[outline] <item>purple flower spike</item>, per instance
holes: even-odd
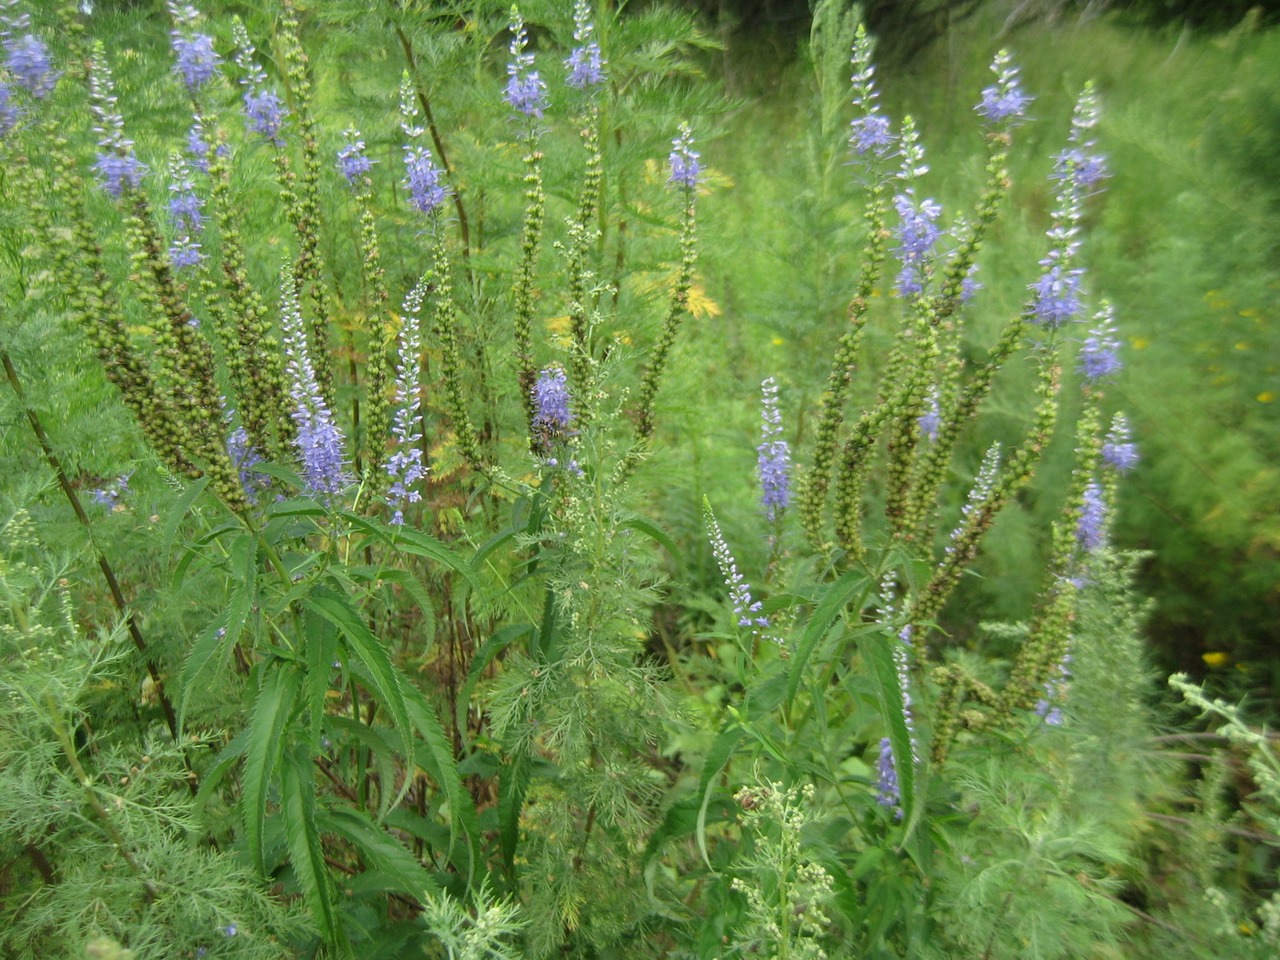
[[[236,50],[235,63],[245,73],[240,82],[246,91],[243,100],[247,127],[251,133],[259,134],[276,147],[283,146],[281,131],[287,112],[281,98],[266,88],[267,76],[258,63],[254,59],[255,49],[242,22],[237,18],[232,23],[232,35]]]
[[[212,37],[205,34],[197,34],[187,37],[175,33],[172,40],[172,45],[176,58],[174,70],[181,75],[189,92],[194,94],[215,77],[222,60],[214,50]]]
[[[36,36],[29,34],[18,39],[9,39],[4,41],[4,46],[7,56],[7,66],[17,83],[37,98],[42,98],[52,91],[61,73],[53,70],[47,46]]]
[[[282,327],[291,397],[295,405],[292,415],[298,430],[295,440],[304,481],[313,493],[323,496],[333,495],[344,489],[351,481],[344,456],[344,438],[336,424],[318,385],[312,363],[309,357],[295,280],[288,269],[282,279]]]
[[[1083,343],[1080,351],[1079,362],[1080,370],[1089,381],[1096,382],[1119,371],[1124,366],[1118,355],[1120,343],[1115,336],[1111,307],[1105,306],[1096,317],[1097,323]]]
[[[392,428],[395,447],[384,468],[392,481],[386,500],[394,511],[390,524],[404,525],[403,505],[421,501],[421,494],[414,486],[426,473],[421,445],[423,423],[420,410],[419,371],[421,344],[420,312],[427,285],[420,283],[407,296],[404,307],[404,322],[399,335],[399,355],[396,390],[397,410]]]
[[[901,296],[917,296],[922,293],[927,276],[931,249],[941,234],[936,222],[941,213],[942,207],[930,198],[916,204],[913,191],[909,188],[905,194],[900,194],[893,199],[901,221],[898,233],[900,245],[895,251],[903,265],[898,278],[897,290]]]
[[[939,429],[941,424],[939,400],[939,391],[937,386],[932,386],[928,394],[928,409],[917,420],[921,433],[931,442],[936,442]]]
[[[1070,653],[1066,653],[1056,667],[1055,675],[1043,684],[1045,696],[1038,700],[1034,708],[1035,714],[1043,719],[1047,726],[1061,726],[1064,721],[1064,716],[1060,703],[1065,700],[1071,676],[1070,666],[1072,658]]]
[[[138,189],[147,168],[135,157],[131,155],[122,156],[115,153],[99,154],[93,166],[101,178],[103,189],[113,197],[119,199],[127,189]]]
[[[1081,549],[1091,553],[1105,545],[1106,536],[1107,505],[1102,487],[1093,480],[1085,488],[1076,531],[1076,537]]]
[[[552,436],[563,436],[573,421],[565,371],[558,367],[546,367],[540,374],[533,388],[534,412],[533,424],[536,429]]]
[[[889,119],[881,115],[875,114],[854,119],[851,124],[850,148],[859,155],[873,154],[881,157],[888,151],[894,140]]]
[[[780,412],[778,408],[778,388],[775,379],[770,377],[762,382],[762,442],[757,448],[758,457],[757,472],[761,488],[761,500],[768,520],[773,523],[790,503],[789,477],[790,467],[789,445],[781,436],[783,430]]]
[[[169,250],[170,263],[176,268],[186,268],[198,266],[204,261],[204,256],[201,250],[201,244],[187,235],[174,241]]]
[[[896,819],[901,819],[903,813],[900,805],[901,799],[895,760],[890,739],[886,736],[880,740],[880,748],[877,763],[877,803],[882,806],[894,809]]]
[[[854,70],[851,80],[854,90],[853,105],[858,115],[851,123],[850,148],[856,156],[866,161],[873,161],[887,155],[894,141],[889,119],[878,112],[876,101],[878,97],[874,82],[874,67],[871,62],[872,42],[861,22],[857,27],[851,60]]]
[[[669,157],[671,174],[668,182],[691,190],[696,188],[701,171],[700,154],[691,149],[693,141],[690,125],[682,123],[679,128],[679,135],[672,141],[673,149]]]
[[[579,89],[601,84],[604,80],[603,65],[600,48],[597,44],[592,43],[582,47],[575,48],[564,62],[569,74],[566,81],[569,86]]]
[[[1007,51],[1003,50],[996,53],[991,68],[998,78],[996,84],[983,90],[982,101],[975,109],[990,125],[1009,127],[1024,119],[1026,106],[1034,99],[1024,94],[1020,87],[1017,68],[1011,65],[1011,59]]]
[[[19,116],[19,110],[12,102],[12,91],[7,84],[0,82],[0,137],[7,135],[16,124]]]
[[[1075,319],[1082,308],[1080,296],[1080,269],[1065,270],[1051,260],[1041,261],[1048,268],[1039,280],[1029,288],[1035,293],[1032,321],[1051,330],[1055,330]]]
[[[753,599],[747,582],[736,566],[736,562],[708,502],[704,499],[704,516],[713,552],[728,590],[739,627],[749,627],[754,635],[762,636],[761,631],[770,627],[770,620],[759,612],[764,604]],[[775,637],[767,637],[780,645],[782,641]]]
[[[347,141],[337,154],[337,167],[351,186],[356,186],[371,170],[373,163],[365,154],[365,143],[360,138],[359,131],[352,128],[344,132],[344,137]]]
[[[284,146],[284,141],[280,134],[287,112],[280,97],[273,92],[265,90],[251,91],[244,94],[244,102],[247,128],[252,132],[260,135],[275,146]]]
[[[405,147],[406,176],[404,181],[409,191],[411,205],[421,213],[429,214],[443,204],[449,193],[448,188],[442,184],[443,170],[435,166],[430,151],[422,147]]]
[[[1121,473],[1127,473],[1137,466],[1140,459],[1137,445],[1131,441],[1131,430],[1127,418],[1121,414],[1116,414],[1113,418],[1111,426],[1105,438],[1101,453],[1103,463]]]
[[[569,86],[579,89],[584,89],[601,84],[605,80],[600,46],[591,39],[594,29],[591,19],[591,9],[587,0],[576,0],[574,11],[575,30],[574,39],[578,45],[564,62],[568,75],[566,82]]]
[[[509,78],[503,98],[513,109],[529,118],[541,118],[547,105],[546,86],[533,66],[534,56],[525,52],[527,37],[523,22],[517,9],[513,6],[510,27],[513,37],[510,47],[512,59],[508,66]]]

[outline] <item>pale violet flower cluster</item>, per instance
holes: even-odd
[[[423,425],[419,384],[419,369],[421,349],[421,309],[427,286],[419,282],[409,293],[404,303],[403,322],[399,335],[399,353],[396,388],[397,409],[392,426],[395,447],[384,468],[392,481],[386,498],[393,511],[390,523],[397,525],[404,524],[403,506],[421,501],[421,493],[414,487],[426,474],[421,445]]]
[[[700,154],[692,149],[693,143],[692,131],[688,123],[681,122],[677,137],[672,140],[673,149],[669,156],[670,176],[668,182],[690,191],[696,188],[701,173]]]
[[[189,93],[194,95],[217,75],[221,59],[214,50],[212,37],[207,34],[196,32],[194,26],[200,14],[193,6],[180,4],[173,0],[169,0],[168,7],[176,27],[171,33],[171,45],[175,55],[174,71],[181,77]]]
[[[1059,726],[1065,721],[1061,705],[1065,698],[1071,675],[1070,668],[1072,657],[1068,651],[1056,666],[1052,677],[1043,684],[1044,694],[1037,702],[1034,708],[1035,714],[1043,719],[1046,725]]]
[[[902,815],[900,790],[895,759],[890,738],[884,736],[880,742],[877,763],[877,803],[894,811],[895,819],[901,819]]]
[[[240,82],[245,89],[243,102],[247,128],[252,133],[259,135],[276,147],[285,145],[280,131],[288,113],[282,100],[275,92],[267,88],[267,76],[261,67],[254,59],[255,49],[242,22],[236,18],[232,26],[233,40],[236,48],[235,61],[244,74]]]
[[[1012,65],[1010,54],[1002,49],[996,53],[991,68],[997,79],[996,83],[982,91],[982,99],[976,109],[986,122],[996,127],[1010,128],[1025,119],[1026,108],[1034,98],[1025,94],[1021,88],[1018,69]]]
[[[1120,342],[1115,335],[1114,315],[1111,307],[1105,304],[1095,317],[1095,324],[1082,344],[1079,354],[1079,367],[1081,372],[1089,382],[1094,383],[1114,374],[1123,368],[1123,364],[1119,357]]]
[[[709,540],[723,579],[729,590],[729,597],[739,626],[750,629],[754,636],[763,636],[761,631],[769,629],[771,625],[769,618],[760,612],[763,605],[761,601],[753,599],[749,584],[739,571],[735,560],[718,523],[708,503],[704,508]],[[772,641],[782,643],[777,638],[769,637]]]
[[[773,377],[768,377],[762,383],[762,427],[761,442],[757,449],[757,474],[761,489],[761,501],[768,520],[773,523],[790,503],[790,452],[788,442],[782,438],[783,428],[778,403],[778,387]]]
[[[297,428],[295,443],[304,482],[313,493],[323,496],[337,494],[351,482],[344,456],[344,439],[320,390],[308,351],[296,284],[291,271],[286,270],[282,279],[282,328],[291,398],[294,404],[292,416]]]
[[[5,39],[3,43],[6,56],[5,65],[17,84],[38,99],[42,99],[51,92],[61,74],[53,69],[51,57],[47,45],[32,33],[21,37]]]
[[[238,426],[227,436],[226,446],[229,458],[237,469],[241,485],[250,503],[256,503],[258,493],[270,485],[270,476],[255,469],[262,461],[262,457],[252,445],[245,426]]]
[[[924,161],[924,152],[913,124],[908,117],[903,128],[901,155],[902,161],[899,177],[908,186],[894,197],[894,205],[899,217],[899,226],[897,230],[898,247],[894,251],[902,265],[895,289],[903,297],[914,297],[920,295],[928,278],[933,248],[941,234],[937,221],[942,211],[941,205],[931,199],[917,200],[912,183],[929,171]]]
[[[147,168],[135,157],[133,141],[125,139],[123,116],[119,113],[112,75],[101,47],[95,47],[91,57],[89,70],[90,108],[94,118],[94,132],[99,136],[98,145],[103,150],[97,154],[94,166],[104,190],[114,198],[121,198],[127,189],[138,189]]]
[[[1105,546],[1106,540],[1108,508],[1103,488],[1095,481],[1090,481],[1084,491],[1076,529],[1076,538],[1080,548],[1086,552],[1093,552]]]
[[[370,172],[374,162],[365,153],[366,146],[359,131],[354,128],[348,128],[343,134],[344,143],[337,153],[337,167],[351,187],[357,187]]]
[[[533,426],[538,433],[547,438],[562,438],[566,436],[573,419],[565,370],[557,366],[551,366],[541,371],[532,389],[534,409]]]
[[[183,269],[200,265],[204,259],[198,239],[204,227],[203,201],[196,193],[190,169],[180,155],[174,154],[169,163],[169,188],[170,196],[167,207],[175,238],[169,249],[170,260],[175,268]]]
[[[936,442],[941,422],[941,413],[939,401],[939,390],[937,385],[930,387],[926,399],[926,411],[917,418],[917,422],[922,435],[931,442]]]
[[[408,191],[411,206],[422,214],[430,214],[442,205],[449,195],[449,188],[444,184],[444,170],[435,165],[431,152],[428,148],[420,146],[405,146],[404,159],[406,170],[404,183]]]
[[[960,524],[952,531],[948,545],[943,549],[948,558],[955,553],[955,544],[963,533],[967,523],[979,507],[991,494],[999,471],[1001,456],[1001,444],[997,441],[992,444],[984,455],[978,474],[969,492],[966,502],[961,508],[962,518]],[[945,558],[940,564],[945,563]]]
[[[854,42],[851,62],[853,66],[852,82],[854,93],[852,102],[857,115],[851,122],[849,145],[854,156],[869,162],[885,156],[891,150],[894,140],[889,118],[878,112],[877,101],[878,95],[874,82],[875,69],[871,61],[873,41],[860,24]]]
[[[534,56],[526,52],[528,41],[523,21],[517,8],[512,6],[509,28],[513,36],[510,46],[511,61],[508,65],[508,81],[503,98],[511,108],[530,119],[540,119],[547,106],[546,84],[534,68]]]
[[[1081,297],[1081,270],[1070,266],[1080,247],[1079,237],[1084,201],[1107,172],[1102,157],[1092,152],[1094,144],[1088,133],[1097,125],[1099,113],[1097,101],[1090,86],[1086,86],[1075,107],[1068,147],[1057,156],[1052,177],[1056,184],[1053,225],[1047,233],[1052,245],[1051,252],[1040,262],[1045,271],[1031,287],[1033,298],[1030,320],[1052,331],[1075,320],[1083,308]]]
[[[1101,450],[1102,463],[1120,473],[1126,473],[1136,467],[1140,459],[1137,446],[1131,439],[1131,429],[1127,418],[1122,414],[1117,413],[1113,418]]]
[[[605,78],[603,69],[604,63],[599,45],[592,38],[594,28],[591,18],[591,8],[587,0],[577,0],[574,9],[574,17],[575,29],[573,34],[576,45],[564,63],[568,75],[566,81],[568,85],[577,89],[584,89],[602,84]]]

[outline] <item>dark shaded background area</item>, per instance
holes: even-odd
[[[1248,17],[1260,25],[1280,23],[1280,0],[865,0],[861,5],[870,32],[879,39],[878,56],[900,62],[910,59],[955,25],[987,6],[1006,9],[1005,31],[1029,22],[1113,14],[1141,24],[1216,31],[1230,29]],[[697,11],[726,30],[749,32],[772,30],[807,32],[812,0],[679,0],[680,4]]]

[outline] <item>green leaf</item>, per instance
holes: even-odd
[[[359,744],[370,751],[377,769],[380,799],[379,820],[385,818],[390,811],[390,803],[394,797],[395,785],[402,768],[397,764],[395,752],[398,745],[394,731],[384,727],[371,727],[357,720],[343,716],[331,716],[326,719],[334,744],[340,749]]]
[[[317,822],[315,798],[314,765],[304,749],[299,745],[288,752],[281,770],[281,811],[292,869],[302,891],[304,900],[322,936],[327,943],[341,945],[347,938],[335,905],[336,891],[325,860]]]
[[[381,873],[388,882],[382,889],[399,892],[418,901],[428,892],[438,893],[441,888],[433,876],[402,843],[368,819],[366,815],[355,809],[341,807],[322,812],[319,819],[323,831],[343,837],[354,845],[370,871]]]
[[[466,836],[469,861],[467,868],[470,875],[479,867],[479,826],[474,800],[465,787],[458,772],[452,739],[443,729],[432,706],[418,690],[410,686],[406,690],[406,705],[414,726],[427,745],[427,755],[422,758],[422,763],[445,794],[449,810],[451,830],[451,847],[455,846],[458,834]]]
[[[328,695],[332,688],[333,666],[338,651],[337,632],[333,625],[313,610],[307,609],[303,613],[306,638],[304,649],[307,668],[306,699],[306,718],[313,745],[318,745],[322,720]]]
[[[499,654],[515,641],[532,634],[534,627],[530,624],[513,624],[500,628],[488,637],[473,657],[466,680],[460,690],[456,702],[455,721],[458,731],[465,731],[472,693],[483,672]]]
[[[433,560],[440,565],[461,575],[474,590],[481,593],[483,586],[473,567],[446,544],[428,535],[406,527],[395,527],[391,533],[383,536],[392,544],[394,549]]]
[[[255,472],[265,474],[281,481],[295,490],[300,490],[304,488],[304,484],[299,474],[293,470],[274,463],[263,461],[254,464],[253,468]]]
[[[656,524],[646,518],[634,514],[621,521],[620,527],[634,530],[645,535],[667,550],[678,567],[681,565],[681,552],[673,539]]]
[[[400,569],[373,565],[346,568],[345,572],[354,582],[378,584],[379,580],[397,584],[417,603],[425,618],[423,625],[427,634],[426,639],[428,646],[434,642],[435,634],[435,606],[430,594],[419,580],[410,572]]]
[[[248,590],[235,590],[230,597],[227,613],[210,624],[188,654],[179,683],[180,689],[178,716],[180,729],[185,722],[186,711],[191,691],[201,688],[205,681],[206,675],[217,671],[225,662],[239,637],[248,614],[250,604]]]
[[[888,732],[894,759],[905,828],[904,841],[911,836],[920,818],[921,810],[918,802],[917,775],[911,731],[907,724],[904,694],[894,659],[894,647],[902,642],[890,632],[878,631],[867,636],[861,644],[863,654],[870,666],[882,717]]]
[[[736,720],[720,732],[708,753],[700,777],[698,790],[700,798],[696,824],[696,840],[704,861],[711,868],[710,860],[707,849],[705,828],[708,808],[717,777],[729,761],[738,743],[744,735],[744,730]]]
[[[269,787],[279,763],[283,748],[283,734],[302,679],[295,665],[285,661],[267,660],[258,665],[262,682],[250,721],[241,802],[250,859],[261,876],[267,876],[263,846],[263,833]]]
[[[505,865],[509,878],[515,879],[514,863],[519,841],[519,820],[530,778],[531,766],[527,748],[522,744],[504,765],[499,783],[498,810],[500,842]]]
[[[786,707],[789,711],[803,678],[806,665],[818,644],[855,595],[869,586],[870,580],[864,572],[852,569],[830,585],[818,602],[792,657],[785,698]],[[816,691],[815,696],[822,696],[822,691]]]
[[[176,537],[177,529],[191,507],[210,482],[209,477],[205,476],[190,484],[166,517],[162,530],[162,545],[161,556],[168,557],[172,548],[173,542]]]
[[[393,665],[382,643],[369,628],[361,616],[350,604],[348,598],[323,585],[316,585],[311,592],[302,602],[305,608],[312,610],[332,623],[347,640],[354,655],[365,668],[366,675],[381,703],[391,715],[393,728],[400,734],[400,742],[407,766],[412,769],[414,765],[414,745],[410,720],[406,706],[405,693],[407,685]],[[406,777],[399,794],[392,805],[400,801],[411,785],[411,778]]]

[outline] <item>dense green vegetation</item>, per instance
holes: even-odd
[[[1206,957],[1273,957],[1280,939],[1280,761],[1263,729],[1280,686],[1272,636],[1280,605],[1277,246],[1280,35],[1255,17],[1213,36],[1147,27],[1138,16],[1078,19],[1066,3],[996,39],[1008,8],[978,3],[935,44],[868,74],[854,10],[823,2],[803,36],[736,32],[662,5],[574,12],[562,3],[256,2],[190,10],[138,3],[24,5],[0,3],[4,25],[0,435],[0,952],[17,957]],[[998,44],[1013,48],[1026,118],[979,117]],[[1053,264],[1084,271],[1080,322],[1061,323],[1035,290]],[[877,108],[895,122],[885,157],[850,154],[850,123]],[[1101,446],[1113,413],[1127,414],[1142,459],[1121,476]],[[566,81],[565,57],[599,43],[606,83]],[[921,292],[903,290],[901,251],[915,242]],[[1090,332],[1103,299],[1112,305],[1119,341]],[[1074,182],[1093,149],[1106,155],[1106,179]],[[171,212],[191,192],[203,203],[202,227]],[[1081,368],[1100,351],[1124,369],[1094,377]],[[44,71],[26,36],[46,38],[57,74]],[[188,150],[192,109],[203,114],[204,149]],[[210,259],[182,268],[184,231]],[[288,114],[276,143],[261,129],[275,106]],[[262,462],[228,438],[240,426]],[[971,263],[983,288],[960,297]]]

